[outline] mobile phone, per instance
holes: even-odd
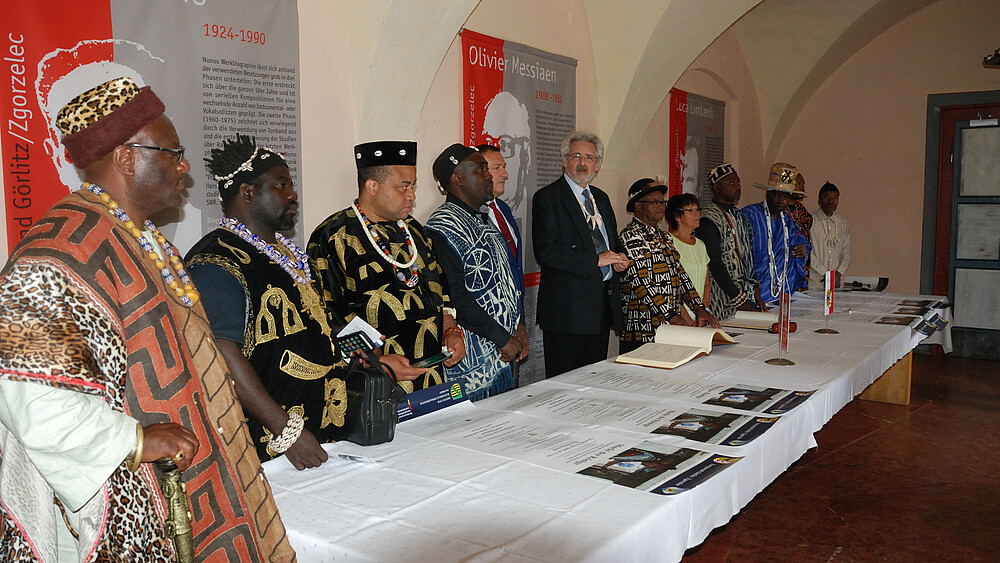
[[[374,348],[373,343],[364,332],[354,332],[338,338],[337,342],[345,358],[354,352],[359,351],[367,351]]]
[[[440,353],[411,363],[410,366],[416,368],[428,368],[439,364],[447,360],[453,356],[453,351],[447,350]]]

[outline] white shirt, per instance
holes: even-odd
[[[822,288],[822,278],[828,270],[835,270],[842,274],[846,272],[851,260],[851,250],[850,235],[846,219],[836,213],[828,217],[822,210],[813,211],[814,222],[811,231],[812,250],[810,260],[809,287],[814,288]]]
[[[581,207],[581,213],[586,217],[585,209],[588,199],[593,199],[594,209],[594,213],[598,222],[598,225],[605,242],[605,246],[609,249],[611,249],[609,242],[608,234],[600,211],[597,207],[596,201],[593,197],[592,191],[588,192],[590,194],[590,198],[584,195],[584,190],[590,190],[589,186],[580,186],[564,172],[564,177],[576,197],[580,203]],[[609,273],[605,275],[604,280],[605,282],[613,275],[608,267]]]
[[[76,542],[64,524],[56,506],[44,497],[46,492],[54,494],[65,504],[70,522],[77,525],[78,513],[104,485],[110,475],[132,451],[136,444],[136,421],[128,415],[112,410],[100,397],[32,382],[0,380],[0,440],[16,440],[31,465],[24,465],[12,459],[4,459],[5,469],[21,472],[18,479],[4,473],[0,483],[0,496],[10,501],[17,498],[30,502],[35,508],[18,511],[22,517],[30,517],[23,525],[36,532],[46,528],[57,536],[32,534],[35,540],[43,540],[45,545],[36,546],[48,555],[57,550],[56,562],[79,561]],[[5,458],[13,452],[5,451]],[[54,539],[57,545],[49,544]]]

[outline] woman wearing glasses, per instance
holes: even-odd
[[[706,303],[710,301],[711,280],[708,274],[709,258],[705,244],[694,236],[693,230],[700,226],[701,211],[696,195],[689,193],[683,193],[670,198],[666,204],[665,214],[673,244],[680,257],[680,261],[696,289],[700,291],[702,300]],[[691,320],[691,311],[686,305],[681,312],[682,317],[687,321]]]

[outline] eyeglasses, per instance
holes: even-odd
[[[701,214],[701,209],[699,208],[682,208],[681,211],[686,212],[697,213]]]
[[[124,146],[136,148],[141,148],[168,152],[176,155],[178,164],[183,160],[184,156],[185,148],[181,146],[175,149],[174,148],[170,148],[155,146],[144,145],[140,144],[129,143]]]
[[[662,200],[655,200],[649,201],[641,200],[636,202],[636,204],[641,204],[661,206],[665,206],[666,202]]]
[[[567,155],[570,160],[576,160],[574,161],[583,160],[589,163],[594,163],[598,161],[598,158],[594,155],[578,153],[574,153]]]

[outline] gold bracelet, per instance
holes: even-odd
[[[143,426],[137,422],[136,427],[136,445],[133,457],[127,461],[127,469],[134,474],[139,468],[141,463],[144,437]]]

